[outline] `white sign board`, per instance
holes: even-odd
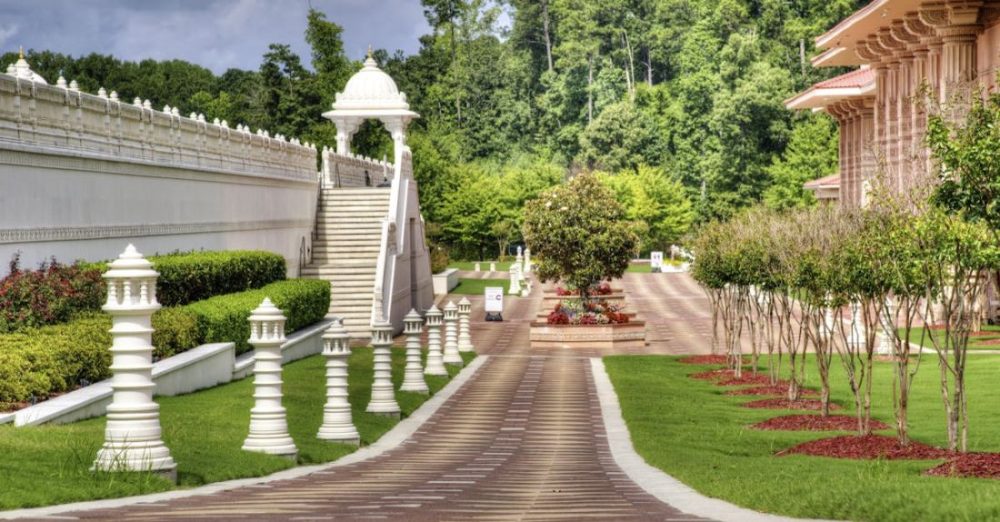
[[[503,313],[503,303],[504,287],[485,287],[485,312],[489,313],[492,312]]]
[[[653,251],[650,255],[650,262],[651,268],[655,269],[662,267],[663,263],[663,251]]]

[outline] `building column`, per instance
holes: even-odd
[[[876,174],[878,167],[876,152],[872,145],[875,141],[876,127],[876,109],[878,105],[875,99],[867,98],[863,100],[864,105],[860,112],[859,132],[856,139],[859,147],[860,157],[860,170],[856,175],[855,200],[860,207],[862,192],[864,181],[872,179]]]
[[[897,84],[897,113],[899,132],[897,146],[897,189],[901,192],[906,192],[911,185],[912,174],[911,161],[913,152],[912,143],[912,123],[911,116],[913,112],[913,90],[911,90],[913,79],[914,56],[910,51],[900,56],[899,78]]]

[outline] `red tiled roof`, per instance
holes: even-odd
[[[806,182],[803,186],[803,188],[808,190],[821,188],[822,187],[839,187],[840,172]]]
[[[869,68],[862,68],[841,75],[815,84],[813,88],[817,89],[838,88],[859,88],[870,84],[875,81],[874,71]]]

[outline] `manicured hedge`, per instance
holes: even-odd
[[[0,409],[9,404],[26,401],[33,397],[43,399],[53,394],[73,389],[85,381],[94,382],[110,376],[110,316],[102,313],[89,313],[67,323],[0,335]],[[155,358],[164,358],[208,342],[236,342],[239,353],[248,350],[249,326],[247,318],[267,295],[287,315],[286,331],[290,333],[322,319],[328,311],[330,296],[329,283],[315,280],[287,280],[270,284],[264,288],[216,297],[181,307],[164,308],[153,315]]]
[[[281,255],[265,251],[202,251],[198,252],[182,252],[148,257],[154,268],[160,274],[157,283],[157,299],[163,306],[178,306],[206,299],[215,296],[259,288],[276,281],[284,280],[286,276],[285,260]],[[108,262],[89,264],[103,272],[107,270]]]
[[[204,343],[235,341],[237,346],[237,353],[242,353],[250,348],[247,342],[250,336],[249,324],[247,320],[252,310],[258,306],[265,297],[269,297],[276,306],[284,311],[287,318],[286,334],[321,320],[328,313],[330,302],[330,287],[328,281],[297,279],[277,282],[256,290],[215,297],[186,306],[185,309],[197,316],[200,336]]]

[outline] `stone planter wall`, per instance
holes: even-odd
[[[567,349],[582,348],[627,349],[642,349],[645,345],[645,321],[633,321],[623,324],[595,325],[550,325],[543,321],[535,321],[531,323],[530,340],[532,348],[563,348]]]

